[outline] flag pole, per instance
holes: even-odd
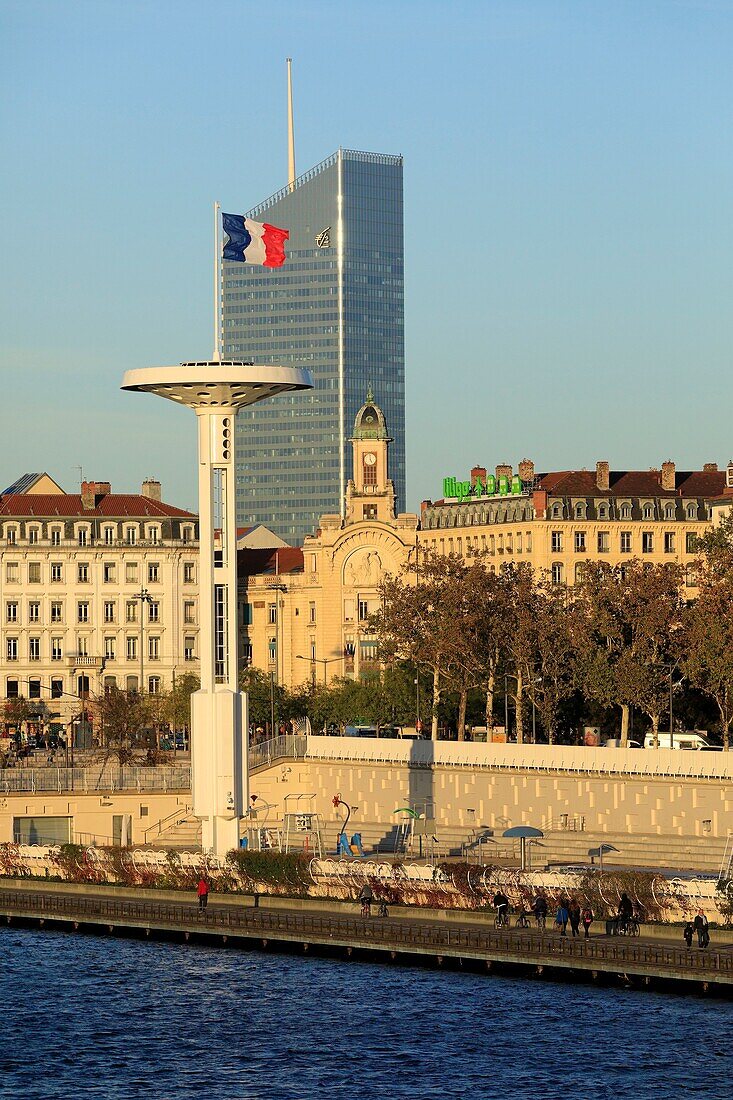
[[[219,230],[219,220],[220,206],[219,202],[214,202],[214,350],[213,359],[221,362],[221,320],[220,316],[221,310],[221,248]]]

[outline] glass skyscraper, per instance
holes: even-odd
[[[290,231],[285,265],[274,270],[226,261],[223,266],[222,311],[222,357],[268,364],[304,366],[313,372],[316,388],[303,394],[283,396],[241,411],[236,419],[237,523],[243,526],[263,523],[289,542],[298,543],[315,530],[322,513],[342,513],[346,481],[351,475],[347,452],[350,429],[370,387],[395,439],[390,451],[390,469],[400,509],[405,510],[403,227],[402,157],[341,149],[247,214]]]

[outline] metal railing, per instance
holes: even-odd
[[[84,793],[126,791],[149,792],[170,792],[189,791],[191,787],[191,765],[169,765],[150,767],[119,765],[102,767],[74,767],[10,768],[0,769],[0,794],[51,792],[58,793],[72,791]]]
[[[307,748],[307,737],[303,735],[288,734],[273,738],[255,745],[249,745],[248,756],[250,769],[264,765],[268,765],[279,759],[296,759],[305,757]]]

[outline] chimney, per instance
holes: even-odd
[[[142,496],[148,499],[160,502],[162,498],[161,495],[161,483],[155,479],[147,478],[142,484]]]
[[[481,480],[485,484],[487,472],[485,467],[476,466],[471,469],[471,483],[472,489],[475,485],[477,480]]]
[[[423,500],[420,505],[420,509],[421,515],[432,505],[432,500]]]
[[[111,493],[111,482],[94,482],[95,488],[95,496],[107,495]]]
[[[93,510],[95,507],[95,496],[96,486],[95,482],[89,482],[83,481],[81,487],[81,497],[82,505],[84,510]]]
[[[669,460],[662,463],[661,470],[661,488],[665,491],[674,491],[676,487],[676,470],[675,463]]]
[[[718,466],[717,462],[712,462],[703,464],[703,472],[718,472]]]
[[[505,477],[511,480],[513,473],[513,469],[511,465],[507,464],[496,465],[495,474],[497,480],[501,477]]]
[[[596,488],[601,491],[608,491],[610,487],[610,474],[609,463],[606,461],[597,461],[596,466]]]
[[[518,468],[518,474],[522,482],[534,482],[534,462],[528,459],[524,459],[520,461]]]

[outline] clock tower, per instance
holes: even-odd
[[[370,388],[367,394],[366,402],[359,410],[355,419],[353,435],[350,440],[352,445],[353,471],[352,477],[347,483],[345,501],[345,522],[350,523],[362,521],[374,521],[391,522],[395,520],[395,495],[393,482],[388,478],[388,445],[392,441],[387,432],[384,415],[376,403]]]

